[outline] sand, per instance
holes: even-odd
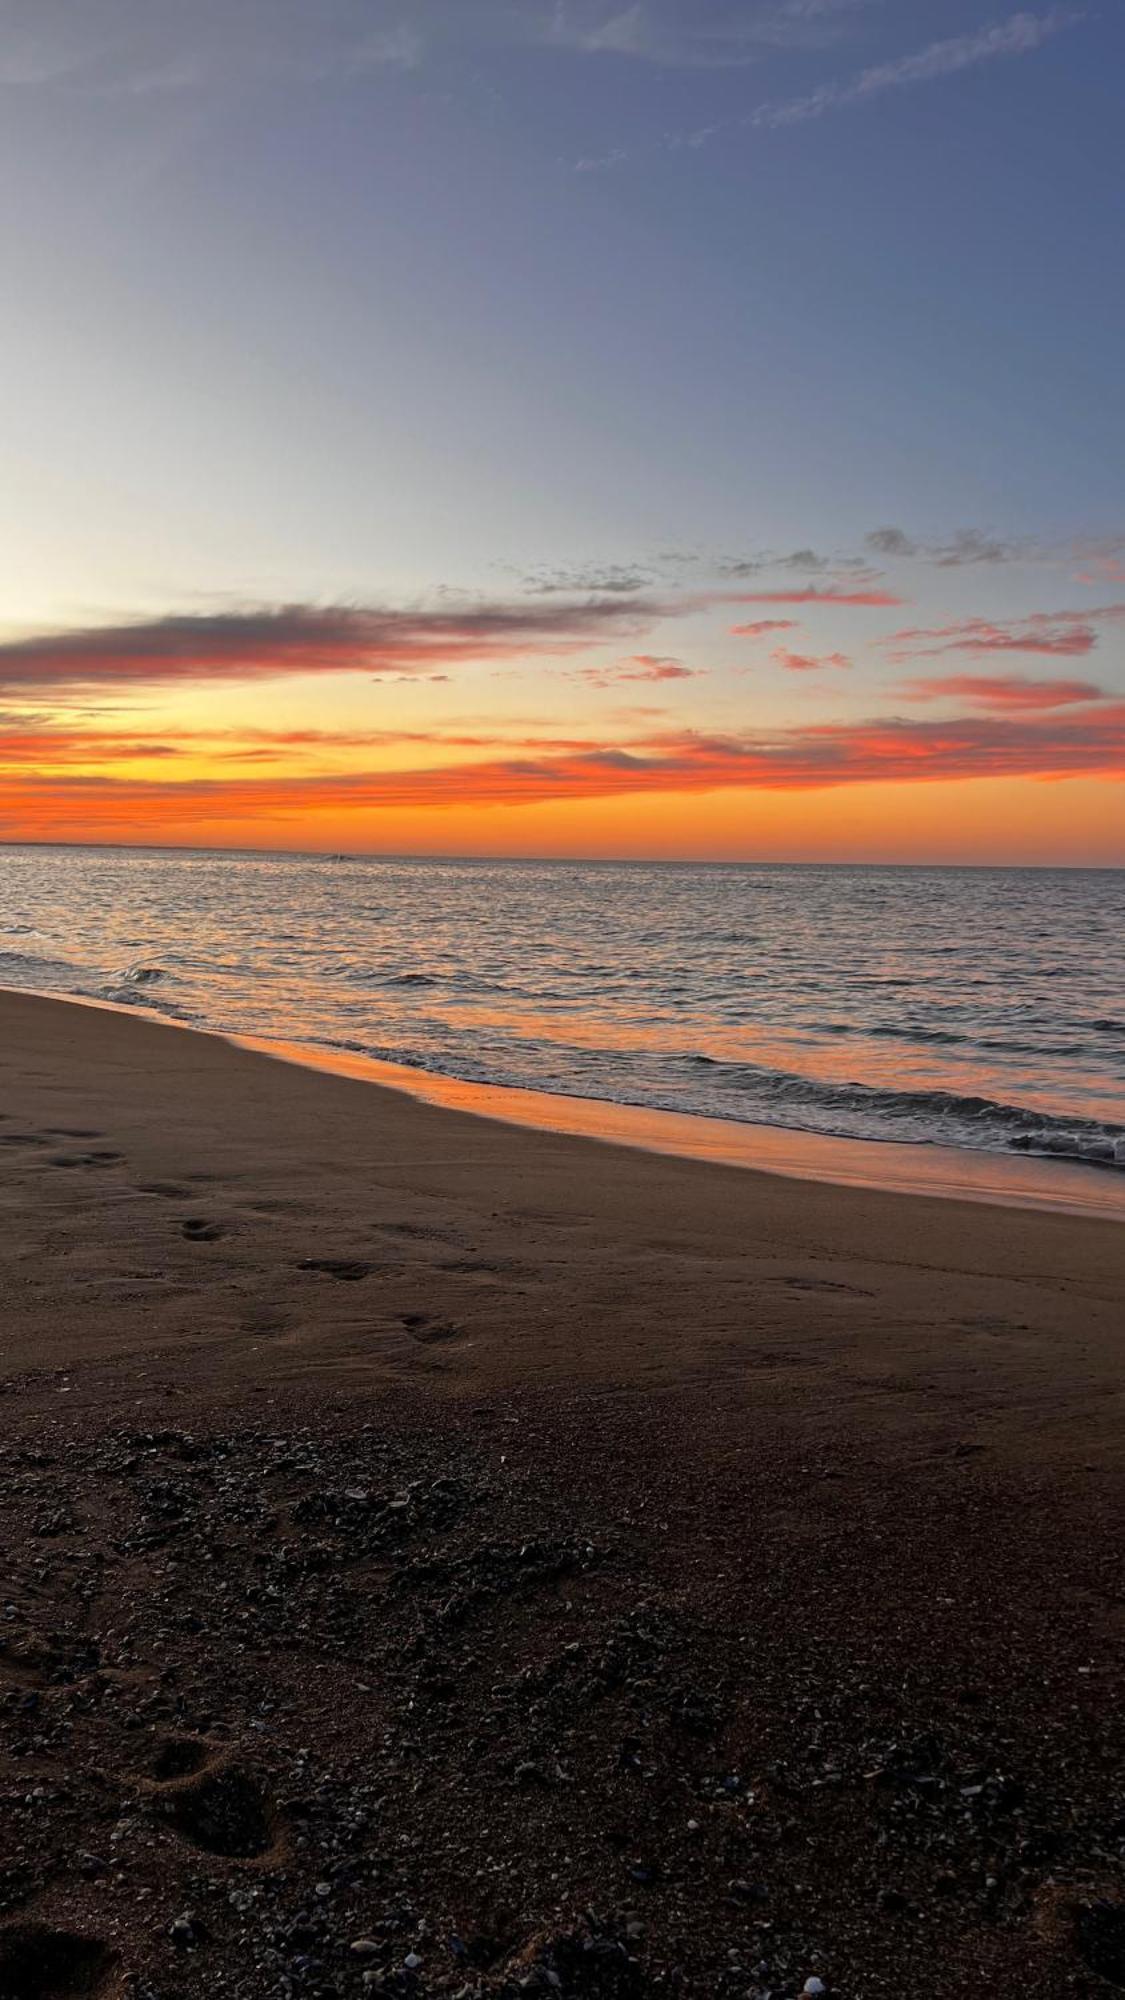
[[[75,1991],[174,1995],[492,1992],[795,1994],[811,1975],[840,1995],[1095,1994],[1125,1975],[1121,1686],[1125,1230],[1118,1221],[798,1180],[503,1124],[112,1011],[0,994],[0,1467],[6,1570],[0,1691],[0,1994],[35,2000]]]

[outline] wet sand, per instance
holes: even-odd
[[[0,1654],[0,1992],[28,2000],[81,1990],[155,1995],[503,1992],[795,1994],[811,1975],[842,1995],[1097,1994],[1122,1960],[1122,1374],[1125,1232],[1117,1221],[785,1178],[497,1122],[111,1011],[0,994],[1,1444],[6,1646]]]

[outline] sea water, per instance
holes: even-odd
[[[689,865],[360,858],[26,846],[0,848],[0,985],[105,999],[210,1029],[357,1053],[464,1079],[844,1136],[1051,1155],[1125,1169],[1125,871]]]

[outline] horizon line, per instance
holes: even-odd
[[[91,841],[22,839],[0,836],[0,852],[25,848],[77,852],[147,853],[172,856],[183,854],[342,862],[538,866],[721,868],[813,868],[1028,872],[1125,872],[1125,861],[1093,862],[1055,861],[1030,862],[1000,861],[787,859],[685,856],[488,854],[248,847],[126,841]]]

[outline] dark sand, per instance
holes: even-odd
[[[0,994],[0,1526],[0,1999],[380,1994],[795,1995],[812,1975],[843,1996],[1109,1995],[1125,1984],[1125,1724],[1122,1713],[1125,1233],[1120,1223],[786,1180],[497,1124],[115,1013]]]

